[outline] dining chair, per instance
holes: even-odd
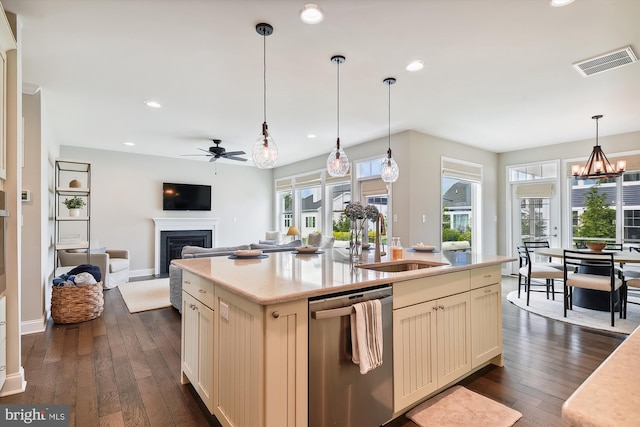
[[[627,315],[628,295],[630,288],[636,290],[640,289],[640,274],[637,272],[627,272],[627,274],[623,274],[623,278],[624,288],[621,290],[624,292],[624,296],[621,298],[623,303],[623,316],[626,320]],[[633,304],[640,304],[640,303],[636,302],[630,302]]]
[[[546,240],[542,241],[526,241],[522,244],[531,252],[535,252],[535,249],[544,248],[550,248],[550,243]],[[549,256],[547,261],[543,263],[535,262],[539,265],[544,265],[555,268],[561,270],[563,269],[563,263],[556,263],[552,262],[552,257]]]
[[[615,302],[616,291],[624,286],[624,282],[617,274],[615,267],[612,253],[599,253],[568,250],[564,250],[564,268],[563,272],[564,278],[564,317],[567,317],[567,310],[573,310],[573,288],[580,288],[603,291],[609,293],[609,297],[611,318],[611,326],[614,326]],[[620,314],[620,318],[623,318],[623,314],[624,300],[626,293],[623,289],[620,293],[621,304],[619,304]]]
[[[540,285],[545,286],[547,299],[549,299],[549,293],[555,301],[554,280],[563,278],[563,271],[559,270],[544,263],[532,263],[530,256],[530,251],[524,246],[518,246],[519,262],[518,295],[519,299],[522,286],[527,294],[527,300],[526,305],[528,306],[530,302],[531,285]],[[532,282],[532,279],[544,279],[544,283]]]

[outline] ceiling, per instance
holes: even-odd
[[[550,7],[548,0],[315,0],[326,14],[323,23],[306,25],[297,16],[305,0],[0,0],[6,10],[22,16],[23,82],[38,86],[59,144],[173,157],[197,153],[217,137],[228,151],[245,150],[249,156],[263,123],[263,44],[266,40],[267,122],[280,151],[278,166],[329,153],[337,137],[337,65],[330,61],[332,55],[343,54],[347,61],[340,66],[340,137],[343,148],[387,136],[389,130],[388,89],[382,79],[395,76],[397,83],[391,87],[391,134],[411,129],[497,153],[595,137],[594,114],[604,114],[599,123],[600,136],[640,131],[640,62],[584,78],[571,64],[630,45],[640,57],[640,0],[578,0],[565,7]],[[254,29],[260,21],[273,25],[275,33],[264,40]],[[412,60],[424,59],[425,69],[410,74],[404,67]],[[151,99],[161,102],[161,109],[149,109],[143,101]]]

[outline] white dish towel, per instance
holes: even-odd
[[[382,365],[383,347],[382,320],[382,308],[380,300],[376,299],[359,303],[353,305],[353,311],[350,316],[350,321],[352,345],[352,361],[359,366],[361,374],[365,374],[377,367]]]

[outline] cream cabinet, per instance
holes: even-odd
[[[471,331],[472,341],[472,368],[478,367],[502,354],[502,320],[501,309],[502,299],[500,266],[492,266],[471,270],[471,313],[472,327]],[[502,357],[499,361],[493,362],[502,367]]]
[[[470,284],[469,271],[425,278],[394,284],[393,340],[394,346],[394,411],[398,412],[468,373],[471,369],[471,333]]]
[[[214,413],[214,393],[215,381],[214,358],[214,312],[212,308],[214,299],[214,285],[190,273],[185,271],[183,275],[181,359],[182,383],[190,382],[211,413]]]
[[[214,346],[217,380],[214,393],[216,418],[223,426],[230,427],[250,426],[255,427],[303,427],[307,425],[307,340],[308,304],[306,300],[301,300],[265,306],[250,301],[221,287],[215,287],[217,322]]]

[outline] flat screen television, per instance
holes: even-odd
[[[211,211],[211,185],[170,183],[163,183],[163,210],[170,211]]]

